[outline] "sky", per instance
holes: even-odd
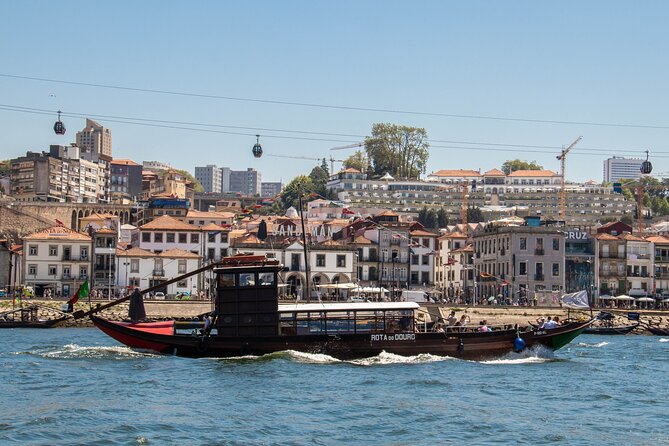
[[[647,149],[656,174],[669,173],[669,88],[669,59],[667,55],[669,2],[577,1],[544,2],[528,1],[289,1],[111,1],[3,1],[0,34],[0,159],[15,158],[31,151],[48,150],[49,144],[70,144],[89,116],[113,131],[113,157],[159,161],[193,172],[195,166],[211,164],[241,170],[253,167],[261,172],[263,181],[289,181],[297,175],[308,174],[321,158],[342,160],[356,152],[354,148],[330,150],[364,141],[374,123],[383,122],[425,128],[431,144],[427,173],[443,169],[493,169],[512,159],[532,161],[558,173],[560,148],[583,136],[567,157],[566,179],[573,181],[602,180],[603,161],[610,156],[644,157]],[[55,135],[52,129],[58,109],[68,130],[64,136]],[[259,133],[265,155],[257,160],[250,151]]]

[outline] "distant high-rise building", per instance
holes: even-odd
[[[281,182],[261,182],[261,197],[273,197],[277,195],[281,192],[283,185]]]
[[[86,119],[86,128],[76,133],[76,145],[81,148],[83,157],[83,152],[91,152],[99,155],[103,155],[110,158],[112,157],[112,139],[111,130],[102,126],[94,120]]]
[[[261,173],[252,168],[249,168],[245,171],[230,171],[230,192],[239,192],[247,196],[259,195],[261,192]]]
[[[227,167],[223,167],[220,169],[221,173],[221,192],[229,192],[231,191],[230,186],[230,179],[231,169]]]
[[[195,172],[194,176],[196,180],[200,182],[205,192],[212,193],[220,193],[222,190],[221,175],[221,169],[214,165],[208,165],[203,167],[195,167]]]
[[[111,162],[110,198],[117,203],[130,203],[137,200],[142,192],[142,166],[129,159],[116,159]]]
[[[641,173],[640,169],[644,160],[635,158],[633,159],[618,157],[613,157],[605,160],[603,166],[603,182],[615,182],[624,179],[637,179],[641,177]]]

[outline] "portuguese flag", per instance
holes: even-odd
[[[89,293],[89,288],[88,279],[81,284],[79,288],[75,293],[67,302],[70,306],[76,303],[79,299],[80,298],[84,298],[88,297]]]

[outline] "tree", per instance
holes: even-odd
[[[502,166],[502,171],[507,175],[515,171],[520,170],[543,170],[543,166],[539,165],[536,161],[527,162],[519,159],[513,160],[507,160]]]
[[[427,218],[427,214],[428,212],[427,207],[424,207],[419,211],[417,219],[424,227],[426,224]]]
[[[476,207],[472,207],[474,208],[468,208],[467,211],[467,222],[470,223],[476,223],[485,221],[485,219],[482,212],[480,208]]]
[[[365,138],[365,147],[367,155],[372,164],[375,175],[380,176],[387,173],[400,178],[414,178],[419,177],[421,173],[425,173],[427,162],[429,155],[427,139],[427,132],[422,128],[383,123],[377,123],[372,126],[372,136]]]
[[[313,192],[318,194],[327,199],[328,192],[327,187],[327,183],[329,178],[328,171],[321,166],[317,166],[312,169],[309,176],[313,184]]]
[[[621,222],[626,224],[630,226],[634,226],[634,222],[632,216],[628,215],[624,215],[620,220]]]
[[[310,177],[303,175],[301,175],[296,177],[287,184],[284,189],[281,196],[281,201],[284,209],[291,207],[291,206],[299,210],[299,197],[302,196],[304,200],[310,194],[315,192],[314,184]]]
[[[438,220],[437,213],[435,209],[429,209],[427,212],[426,221],[424,225],[427,228],[433,229],[438,228]]]
[[[445,208],[441,207],[437,213],[438,223],[438,227],[440,228],[444,228],[448,225],[449,221],[447,212],[446,212]]]
[[[361,172],[365,172],[369,165],[369,161],[366,155],[363,151],[358,150],[353,154],[344,160],[343,165],[344,168],[352,168],[360,171]]]

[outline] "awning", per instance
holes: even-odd
[[[620,295],[615,297],[616,300],[631,301],[635,300],[634,298],[627,295]]]

